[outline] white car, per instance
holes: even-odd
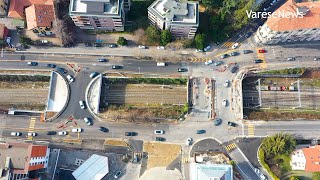
[[[196,49],[195,52],[205,52],[201,49]]]
[[[91,124],[92,126],[92,124],[91,120],[87,117],[85,119],[84,117],[84,122],[85,120],[86,124],[90,126]]]
[[[67,75],[67,79],[71,82],[74,82],[74,78],[70,75]]]
[[[186,142],[187,147],[188,146],[192,144],[193,140],[192,138],[188,138]]]
[[[165,47],[163,46],[158,46],[157,49],[160,50],[165,50]]]
[[[206,65],[208,65],[213,64],[213,60],[208,60],[210,61],[206,61],[205,64]]]
[[[239,43],[235,43],[234,45],[233,43],[232,49],[236,49],[239,45]]]
[[[140,49],[146,49],[146,46],[140,45],[137,47]]]
[[[23,133],[17,132],[11,132],[11,136],[21,136],[22,134]]]
[[[79,106],[80,104],[81,109],[86,109],[86,107],[84,101],[79,101]]]
[[[224,86],[227,87],[229,86],[230,81],[229,80],[225,80]]]
[[[62,132],[57,132],[59,133],[57,134],[63,136],[61,135],[65,135],[69,134],[65,131],[60,131]]]
[[[227,100],[225,99],[223,99],[222,104],[223,107],[226,107],[227,105]]]
[[[74,132],[82,132],[82,128],[75,128],[70,131]]]
[[[163,134],[166,133],[162,130],[156,130],[155,129],[154,134]]]
[[[37,133],[32,132],[34,133],[29,132],[28,135],[29,136],[37,136]]]

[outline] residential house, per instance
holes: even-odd
[[[320,172],[320,145],[314,145],[316,146],[312,146],[305,148],[298,149],[294,151],[291,155],[291,159],[290,164],[292,168],[292,170],[303,170],[307,172]]]

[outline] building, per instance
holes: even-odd
[[[80,27],[82,29],[93,29],[97,30],[116,31],[124,31],[125,15],[125,10],[128,10],[130,6],[130,0],[71,0],[69,8],[69,14],[76,26]]]
[[[173,37],[178,38],[187,38],[191,39],[195,36],[197,29],[199,25],[199,6],[198,2],[194,1],[186,2],[182,2],[175,0],[155,0],[148,8],[148,17],[151,24],[162,30],[169,29]]]
[[[8,35],[9,31],[7,27],[3,24],[0,24],[0,39],[1,39],[5,40]]]
[[[232,165],[222,164],[203,164],[193,163],[191,164],[190,165],[190,180],[221,180],[219,179],[228,180],[233,180],[233,172]]]
[[[307,148],[298,149],[293,152],[291,156],[291,159],[290,164],[292,168],[292,170],[303,170],[307,172],[320,172],[320,145],[315,145],[317,146],[311,146]]]
[[[275,11],[275,16],[269,17],[263,26],[259,27],[254,37],[255,41],[260,44],[273,44],[290,42],[305,41],[320,41],[320,2],[305,2],[297,3],[293,0],[288,0],[287,2]],[[284,15],[283,17],[284,13],[289,14],[286,18]]]
[[[8,5],[8,0],[0,0],[0,16],[4,16],[7,15]]]
[[[36,145],[24,143],[17,143],[9,142],[11,143],[5,142],[7,143],[0,143],[0,167],[1,177],[5,176],[11,180],[18,179],[22,179],[27,177],[32,178],[37,178],[37,171],[41,171],[42,169],[47,168],[49,157],[50,150],[47,146],[41,145]]]
[[[9,9],[8,16],[13,18],[20,19],[25,19],[25,9],[30,6],[36,4],[40,4],[53,5],[53,0],[10,0],[10,4]]]
[[[80,167],[75,170],[72,174],[76,180],[99,180],[103,178],[109,172],[108,157],[93,154],[90,158],[85,161]]]
[[[54,33],[51,30],[51,29],[55,20],[55,16],[54,9],[53,5],[39,4],[35,4],[26,8],[25,11],[26,16],[27,28],[28,30],[32,30],[36,33],[46,35],[50,35]]]

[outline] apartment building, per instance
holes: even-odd
[[[197,29],[199,25],[199,6],[198,2],[194,1],[186,2],[182,2],[175,0],[155,0],[148,8],[148,17],[151,24],[162,30],[169,29],[173,37],[178,38],[187,38],[191,39],[195,36]]]
[[[70,0],[69,15],[72,19],[76,25],[82,29],[108,30],[106,31],[124,31],[125,16],[125,12],[130,9],[130,0]]]
[[[259,27],[254,37],[255,41],[259,44],[268,44],[287,43],[301,41],[320,41],[320,2],[305,2],[297,3],[293,0],[289,0],[274,12],[278,14],[278,16],[269,17],[263,26]],[[285,13],[290,15],[289,17],[279,16]]]

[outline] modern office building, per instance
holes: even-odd
[[[156,0],[149,6],[148,11],[148,17],[151,24],[162,30],[169,29],[173,37],[178,38],[187,38],[191,39],[195,36],[197,29],[199,25],[199,5],[197,1],[182,2],[175,0]]]

